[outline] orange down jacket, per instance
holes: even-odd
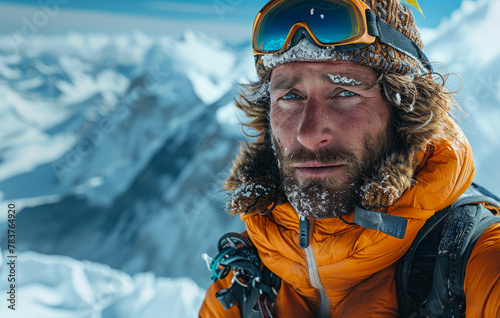
[[[310,241],[320,281],[326,292],[330,306],[329,317],[399,317],[395,280],[396,261],[405,254],[421,227],[433,214],[454,202],[472,183],[474,167],[471,149],[466,141],[451,143],[444,142],[438,145],[416,177],[416,184],[404,193],[394,206],[387,209],[386,213],[407,218],[408,224],[405,238],[398,239],[380,232],[346,224],[335,218],[310,221]],[[272,213],[265,215],[242,216],[249,236],[257,248],[261,259],[268,268],[283,279],[275,307],[274,317],[317,317],[320,304],[320,293],[311,285],[305,251],[298,245],[298,234],[299,218],[291,206],[287,202],[275,208]],[[500,318],[500,223],[488,228],[478,240],[467,265],[465,279],[466,317]],[[239,310],[236,306],[226,311],[214,296],[217,291],[230,286],[231,274],[226,279],[210,284],[199,317],[240,317]],[[344,219],[353,222],[352,213]]]

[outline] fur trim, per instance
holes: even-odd
[[[272,147],[266,146],[260,144],[246,143],[241,147],[241,151],[234,164],[229,177],[224,184],[226,189],[232,191],[227,207],[230,214],[252,214],[265,212],[273,206],[286,202],[287,200],[281,188],[281,184],[279,174],[279,170]]]
[[[371,208],[385,208],[393,205],[400,198],[404,191],[410,188],[414,182],[413,177],[416,166],[416,156],[412,153],[407,154],[392,154],[382,165],[378,173],[379,177],[373,181],[363,186],[361,190],[363,194],[361,198],[361,204],[366,207]]]

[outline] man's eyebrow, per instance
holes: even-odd
[[[295,76],[293,77],[284,77],[280,79],[274,80],[270,88],[272,90],[276,90],[289,89],[293,87],[301,81],[300,77]]]
[[[331,83],[343,86],[362,86],[367,84],[360,81],[352,77],[343,75],[341,74],[327,74],[325,80]]]

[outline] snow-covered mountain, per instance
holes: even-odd
[[[190,276],[203,285],[207,285],[209,276],[200,256],[205,251],[214,251],[217,237],[228,228],[243,230],[239,219],[229,219],[224,212],[224,196],[220,184],[242,136],[238,121],[230,107],[237,88],[237,84],[252,66],[249,48],[228,48],[219,43],[187,31],[182,39],[150,38],[137,34],[116,37],[72,35],[39,39],[15,52],[6,51],[0,58],[1,94],[2,98],[0,126],[4,127],[1,139],[8,141],[1,145],[0,188],[4,202],[14,202],[22,212],[18,214],[18,249],[65,255],[107,264],[130,273],[152,270],[159,275]]]
[[[444,63],[450,72],[459,74],[461,78],[457,75],[451,75],[449,79],[451,91],[461,90],[456,96],[457,101],[469,117],[460,116],[460,122],[472,145],[476,164],[476,181],[482,184],[496,193],[500,193],[500,170],[497,163],[500,149],[500,44],[498,40],[500,1],[486,0],[471,1],[465,0],[459,10],[455,11],[449,20],[443,22],[436,31],[437,36],[426,47],[426,51],[433,61]]]
[[[18,279],[15,283],[16,304],[4,301],[0,309],[0,316],[7,318],[81,318],[86,317],[121,318],[196,317],[205,294],[204,290],[200,288],[191,280],[187,278],[180,278],[174,279],[157,277],[152,273],[142,273],[131,276],[105,265],[93,263],[86,261],[77,261],[66,256],[49,256],[31,252],[25,252],[18,255],[17,263]],[[11,296],[6,292],[13,292],[3,278],[0,284],[0,292],[4,295]],[[9,274],[10,266],[3,266],[0,270],[1,277],[6,278]]]
[[[116,36],[71,34],[47,37],[40,35],[19,46],[13,46],[10,36],[0,36],[0,207],[13,202],[17,208],[17,250],[68,256],[74,260],[26,252],[19,256],[27,264],[36,264],[45,270],[25,277],[24,291],[33,289],[50,271],[62,273],[47,278],[46,285],[53,279],[53,298],[65,288],[79,289],[79,284],[57,289],[55,282],[73,277],[70,268],[87,268],[83,260],[104,264],[95,285],[112,273],[121,277],[117,284],[126,281],[138,294],[143,286],[171,277],[188,277],[204,289],[208,284],[210,275],[200,256],[203,252],[214,253],[217,240],[224,232],[244,230],[241,221],[225,214],[225,193],[220,186],[243,137],[239,123],[243,118],[234,110],[233,100],[239,88],[236,83],[255,77],[250,45],[231,46],[187,30],[181,39],[153,37],[138,33]],[[493,32],[499,29],[500,2],[493,0],[468,1],[434,32],[426,51],[431,60],[445,63],[451,71],[461,74],[464,86],[456,98],[470,117],[461,116],[460,120],[473,146],[476,161],[477,181],[496,193],[500,193],[500,172],[494,161],[499,154],[500,87],[500,47]],[[458,76],[450,76],[448,84],[451,90],[461,89],[462,82]],[[113,304],[128,298],[117,295],[105,306],[124,309]],[[5,249],[5,222],[0,226],[0,246]],[[192,281],[173,280],[188,289]],[[0,279],[0,293],[6,288],[4,281]],[[0,213],[0,224],[5,221],[6,213]],[[186,318],[194,313],[186,311]]]

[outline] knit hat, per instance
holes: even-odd
[[[381,43],[378,39],[373,43],[363,48],[350,51],[337,51],[334,46],[330,47],[319,47],[304,39],[296,45],[281,53],[268,54],[255,56],[257,73],[263,78],[270,70],[279,65],[292,62],[301,61],[323,60],[328,61],[352,61],[359,64],[368,66],[378,70],[382,70],[394,72],[401,74],[420,74],[428,72],[423,63],[413,56],[403,51],[387,44]],[[363,0],[377,16],[412,41],[421,49],[423,49],[423,44],[421,40],[419,31],[414,21],[414,17],[411,11],[398,0]]]

